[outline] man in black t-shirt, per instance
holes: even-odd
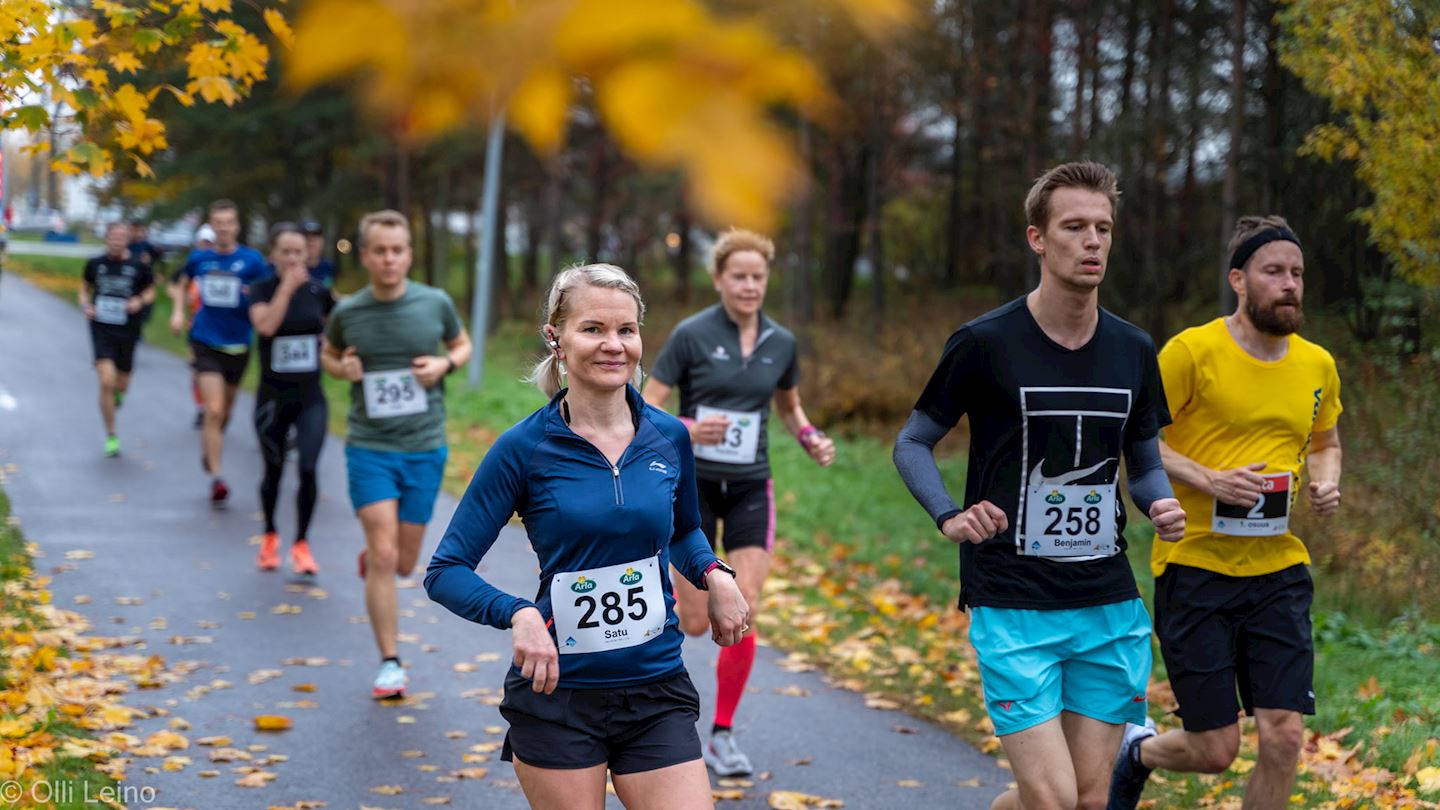
[[[120,453],[120,444],[115,429],[115,411],[123,403],[133,365],[135,347],[140,335],[142,309],[153,302],[155,295],[154,279],[151,267],[132,256],[128,251],[129,229],[123,222],[113,222],[106,228],[106,253],[87,261],[79,294],[79,302],[90,324],[94,360],[100,384],[100,409],[107,435],[104,453],[112,458]]]
[[[1151,624],[1124,553],[1126,514],[1117,489],[1123,455],[1132,501],[1154,521],[1162,540],[1179,540],[1185,519],[1163,472],[1157,434],[1170,420],[1152,341],[1144,332],[1098,307],[1098,288],[1105,274],[1118,191],[1113,173],[1097,163],[1074,163],[1052,169],[1036,181],[1026,198],[1027,242],[1041,262],[1041,285],[1029,294],[966,324],[953,334],[896,445],[895,460],[903,478],[944,535],[961,547],[961,607],[971,609],[970,638],[977,652],[989,715],[1010,759],[1019,788],[997,798],[991,808],[1105,806],[1110,770],[1126,722],[1144,722],[1151,661]],[[970,450],[963,509],[950,498],[933,458],[933,447],[966,414],[970,419]]]

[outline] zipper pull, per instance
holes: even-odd
[[[617,466],[612,466],[612,474],[614,478],[618,478],[620,472]]]

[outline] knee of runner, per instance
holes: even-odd
[[[398,552],[392,548],[370,548],[366,554],[366,570],[382,573],[396,573],[398,564]]]
[[[1213,738],[1206,741],[1199,752],[1199,772],[1210,774],[1219,774],[1225,772],[1230,766],[1238,755],[1239,740],[1238,735],[1233,739],[1223,739]]]
[[[1108,782],[1103,784],[1103,790],[1092,795],[1081,795],[1075,805],[1076,810],[1104,810],[1108,805],[1108,789],[1109,787]]]
[[[1293,721],[1289,719],[1278,723],[1270,724],[1263,729],[1259,749],[1259,756],[1263,759],[1283,764],[1292,764],[1298,761],[1304,742],[1304,727],[1299,715],[1295,715]]]

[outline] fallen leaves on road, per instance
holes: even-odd
[[[776,790],[770,793],[768,797],[768,806],[773,810],[806,810],[806,808],[841,808],[845,806],[843,800],[827,798],[793,791]]]
[[[262,731],[282,731],[291,729],[293,724],[290,718],[278,715],[261,715],[254,718],[254,724],[256,729]]]

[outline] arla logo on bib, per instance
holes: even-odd
[[[1050,494],[1045,497],[1046,502],[1053,505],[1063,504],[1067,498],[1057,490],[1053,490]]]
[[[594,580],[588,579],[582,575],[571,585],[571,590],[577,593],[586,593],[592,591],[598,586]]]
[[[627,568],[626,572],[622,574],[619,580],[622,585],[634,585],[640,582],[643,576],[632,568]]]

